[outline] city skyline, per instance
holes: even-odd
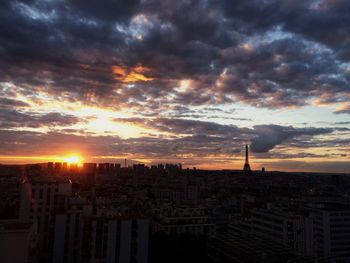
[[[151,165],[157,163],[180,163],[185,167],[207,169],[241,169],[244,162],[244,145],[250,145],[250,165],[252,170],[259,170],[265,166],[267,170],[348,173],[350,169],[350,67],[349,22],[350,3],[344,0],[276,1],[209,1],[203,0],[159,1],[155,0],[107,1],[102,5],[97,1],[15,1],[5,0],[0,5],[0,163],[4,164],[61,161],[74,157],[87,162],[119,162],[126,159]]]

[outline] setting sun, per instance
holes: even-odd
[[[65,161],[71,164],[78,164],[82,162],[82,158],[76,155],[71,155],[73,156],[70,156],[66,158],[64,158]]]

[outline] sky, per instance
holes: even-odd
[[[325,172],[350,172],[350,1],[344,0],[99,0],[1,0],[0,5],[0,163],[30,163],[63,160],[66,156],[77,155],[88,162],[117,162],[125,158],[146,164],[161,163],[181,163],[185,167],[209,169],[242,169],[245,143],[250,145],[250,160],[252,169]]]

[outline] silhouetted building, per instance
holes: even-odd
[[[114,164],[105,163],[101,163],[98,165],[98,169],[99,173],[103,173],[104,174],[109,173],[110,169],[114,169],[112,168],[114,167],[110,166]]]
[[[222,262],[227,263],[231,262],[250,263],[278,263],[315,262],[313,261],[301,261],[302,258],[296,256],[292,251],[276,241],[260,237],[244,232],[240,231],[240,229],[233,229],[227,232],[217,234],[211,242],[209,242],[208,251],[209,258],[214,262]]]
[[[47,165],[48,170],[51,171],[54,169],[54,163],[52,162],[48,162]]]
[[[52,225],[50,224],[54,218],[55,211],[64,210],[65,196],[71,196],[72,192],[72,187],[70,183],[63,179],[59,182],[55,181],[51,181],[47,178],[49,180],[32,182],[26,181],[22,182],[20,188],[20,198],[19,219],[22,221],[31,222],[35,224],[38,237],[38,248],[47,252],[51,249],[52,239],[51,241],[52,235],[50,234]]]
[[[60,172],[62,168],[62,163],[60,162],[55,162],[54,167],[54,168],[56,172]]]
[[[83,172],[86,173],[95,173],[97,168],[97,164],[95,163],[84,163],[83,166]]]
[[[203,208],[197,207],[165,207],[160,208],[157,212],[153,231],[156,232],[162,232],[169,235],[173,234],[177,234],[190,233],[197,235],[204,235],[211,238],[215,236],[216,232],[216,225],[210,222],[206,213]]]
[[[35,255],[36,247],[36,243],[35,224],[28,222],[24,222],[17,220],[0,220],[0,259],[1,263],[26,263],[30,261]]]
[[[34,166],[18,166],[14,168],[0,166],[0,184],[0,216],[18,216],[12,212],[19,210],[19,221],[33,224],[36,237],[35,246],[38,252],[28,263],[64,263],[85,262],[94,263],[117,262],[147,262],[149,230],[151,233],[150,260],[155,253],[166,251],[161,245],[169,241],[169,248],[179,254],[186,253],[183,245],[176,251],[174,244],[183,238],[192,242],[191,236],[201,244],[199,251],[204,258],[197,258],[201,262],[206,262],[206,256],[214,262],[268,263],[301,262],[338,263],[350,263],[350,236],[349,177],[344,175],[319,175],[304,173],[293,173],[254,171],[255,176],[231,176],[242,174],[242,171],[222,170],[212,171],[184,169],[178,164],[154,165],[150,166],[130,163],[127,169],[111,163],[86,163],[75,173],[68,171],[57,172],[55,162],[52,170],[48,170],[46,164],[41,164],[41,170]],[[18,241],[18,247],[9,238],[9,245],[25,255],[28,248],[28,242]],[[249,163],[249,148],[246,144],[244,174],[248,175],[252,173]],[[7,242],[0,242],[0,261],[11,252],[6,250]],[[20,192],[18,197],[18,178],[21,178]],[[0,238],[3,233],[8,227],[1,228],[0,220]],[[20,235],[24,238],[28,232],[25,228]],[[171,254],[164,252],[165,258],[172,258]],[[155,245],[155,240],[161,241],[159,246]],[[265,173],[267,176],[256,176]],[[151,262],[167,262],[165,260]]]
[[[89,187],[93,187],[95,184],[97,168],[97,164],[95,163],[84,163],[83,166],[83,172],[86,180],[85,181],[86,185]]]
[[[146,172],[145,171],[146,168],[144,164],[134,164],[133,166],[133,170],[135,175],[142,175]]]
[[[78,172],[78,164],[74,163],[71,163],[70,166],[70,172]]]

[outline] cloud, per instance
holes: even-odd
[[[321,162],[317,161],[312,162],[308,161],[285,160],[284,160],[280,160],[282,161],[277,161],[273,164],[269,163],[261,163],[261,167],[269,167],[268,170],[273,171],[283,171],[287,169],[290,171],[299,172],[316,172],[323,173],[327,172],[332,173],[341,173],[348,174],[350,167],[350,163],[347,161],[325,161]]]
[[[258,107],[277,108],[302,106],[310,103],[310,99],[330,94],[334,101],[339,100],[341,92],[348,94],[349,76],[339,60],[344,60],[349,52],[347,42],[349,4],[345,1],[307,1],[298,4],[290,1],[214,1],[107,1],[103,7],[95,1],[44,2],[40,1],[7,1],[0,6],[0,30],[1,82],[14,84],[35,96],[39,88],[43,89],[55,98],[65,96],[73,100],[120,108],[132,108],[136,111],[143,107],[153,110],[159,105],[166,107],[177,105],[206,105],[231,103],[239,101]],[[188,90],[182,91],[177,88],[184,79],[192,80]]]
[[[137,0],[109,0],[105,1],[103,5],[97,0],[87,0],[89,1],[81,0],[73,0],[68,2],[68,6],[72,9],[76,11],[84,17],[93,17],[100,20],[117,21],[128,19],[132,14],[135,14],[140,5],[141,1]]]
[[[0,98],[0,108],[14,108],[29,107],[30,105],[28,103],[18,100],[7,98]]]
[[[220,0],[216,1],[196,0],[117,0],[108,0],[102,5],[96,0],[87,1],[79,0],[67,1],[5,0],[0,3],[0,127],[16,134],[4,133],[0,142],[7,142],[4,147],[23,140],[23,149],[29,153],[40,150],[39,143],[52,145],[51,149],[60,149],[52,139],[56,136],[66,143],[78,146],[95,153],[126,154],[136,153],[143,156],[176,158],[231,155],[241,152],[241,145],[251,142],[255,153],[277,154],[278,148],[284,145],[301,148],[305,145],[311,147],[338,145],[349,140],[345,129],[338,140],[319,138],[323,134],[341,133],[339,128],[296,127],[272,125],[260,125],[252,127],[254,116],[240,115],[235,109],[247,105],[256,109],[266,108],[271,110],[297,108],[309,105],[314,107],[329,105],[337,107],[335,114],[348,114],[350,74],[349,66],[350,50],[349,40],[350,4],[345,0],[312,0],[306,1],[276,0],[263,1],[253,0]],[[48,111],[40,113],[32,107],[43,102],[54,103],[59,101],[129,113],[136,118],[119,119],[115,121],[138,125],[157,130],[159,134],[125,140],[93,134],[86,130],[76,130],[70,126],[84,121],[72,115]],[[46,129],[53,133],[19,133],[18,128]],[[54,134],[53,129],[68,128]],[[242,128],[241,121],[250,126]],[[216,120],[222,123],[202,120]],[[235,110],[222,110],[230,107]]]
[[[79,122],[80,120],[76,116],[70,115],[66,115],[58,113],[52,112],[44,114],[30,113],[24,113],[16,110],[0,109],[0,128],[11,128],[24,127],[37,128],[41,127],[64,126],[70,126]]]
[[[349,41],[348,36],[349,30],[348,26],[350,22],[348,14],[350,10],[350,5],[348,1],[344,0],[335,1],[329,0],[312,0],[308,1],[274,0],[270,1],[240,0],[233,3],[229,0],[223,0],[223,9],[227,17],[231,17],[232,19],[236,19],[245,25],[244,29],[253,32],[257,30],[264,31],[278,25],[282,26],[285,31],[299,34],[306,38],[323,44],[334,50],[339,59],[348,60],[349,50]]]
[[[251,148],[253,152],[260,153],[267,152],[272,149],[277,145],[281,144],[286,140],[304,136],[311,137],[316,135],[320,135],[330,133],[334,130],[327,128],[295,128],[291,126],[267,125],[258,125],[253,127],[256,134],[252,139],[251,144]]]
[[[213,122],[209,122],[196,120],[192,120],[169,118],[157,118],[153,119],[139,118],[132,118],[126,119],[121,118],[117,118],[113,121],[119,122],[123,122],[146,126],[144,127],[151,128],[164,132],[168,132],[176,135],[180,135],[184,134],[189,135],[195,135],[218,136],[224,136],[234,138],[241,133],[249,133],[251,130],[244,128],[239,128],[233,125],[224,125]]]
[[[245,144],[251,142],[254,162],[259,162],[260,158],[272,158],[276,160],[297,158],[304,157],[309,159],[316,158],[346,158],[346,154],[339,155],[325,154],[316,154],[305,152],[305,148],[310,149],[317,147],[331,147],[336,146],[342,154],[349,150],[340,148],[349,143],[346,139],[335,138],[326,140],[318,139],[318,135],[332,134],[338,131],[334,129],[306,127],[307,128],[298,128],[290,126],[266,125],[259,125],[252,128],[242,128],[232,125],[224,125],[216,123],[193,120],[154,118],[143,119],[139,118],[122,119],[118,118],[114,121],[130,124],[134,124],[157,130],[163,133],[157,135],[153,134],[146,134],[137,138],[123,139],[117,136],[92,134],[83,130],[62,129],[57,131],[41,132],[10,130],[0,130],[0,148],[2,155],[19,156],[65,155],[72,151],[78,152],[85,156],[89,156],[88,160],[99,160],[100,156],[108,157],[112,161],[119,158],[138,159],[145,159],[154,162],[181,162],[187,165],[199,165],[207,168],[211,165],[217,165],[221,167],[229,167],[232,161],[243,157]],[[294,152],[285,152],[284,148],[293,148]],[[283,151],[270,151],[276,147]],[[48,117],[48,123],[52,119]]]
[[[114,121],[136,124],[172,134],[178,139],[178,144],[182,141],[191,142],[199,142],[208,145],[212,142],[219,141],[222,143],[218,150],[222,147],[226,153],[230,152],[227,148],[232,147],[237,152],[246,141],[251,141],[251,148],[254,153],[264,153],[268,152],[276,146],[282,144],[291,139],[295,139],[294,146],[303,147],[304,141],[309,142],[310,138],[318,135],[329,134],[335,131],[335,129],[327,128],[316,128],[312,127],[300,128],[296,128],[292,126],[268,125],[255,125],[252,129],[246,128],[242,128],[232,125],[224,125],[212,122],[207,122],[194,120],[174,119],[161,118],[151,119],[131,118],[133,119],[119,119]],[[301,141],[299,145],[295,143]]]
[[[118,80],[120,79],[122,82],[127,83],[132,83],[140,81],[150,81],[154,79],[145,75],[143,75],[147,72],[151,70],[150,69],[140,66],[136,66],[136,67],[132,69],[128,69],[122,66],[112,66],[112,70]]]
[[[350,114],[350,104],[346,104],[344,105],[340,106],[342,107],[337,108],[335,112],[333,113],[340,114]]]

